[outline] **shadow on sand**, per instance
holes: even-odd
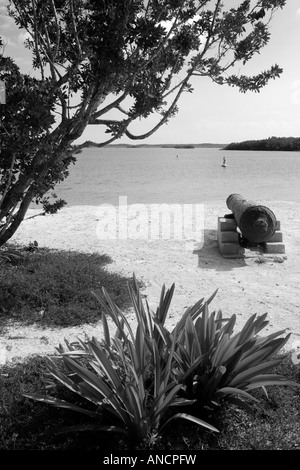
[[[201,247],[199,245],[199,249],[197,249],[197,245],[192,253],[198,256],[198,267],[205,269],[212,269],[218,271],[229,271],[235,268],[244,267],[247,265],[243,256],[236,258],[224,258],[221,254],[218,247],[217,238],[217,230],[209,229],[211,230],[205,229],[204,232],[204,241]]]

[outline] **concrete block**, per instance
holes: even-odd
[[[271,242],[271,243],[282,242],[283,240],[283,235],[281,231],[275,231],[275,232],[272,236],[268,241],[268,243]]]
[[[235,220],[236,219],[232,219],[224,217],[218,217],[218,222],[217,239],[220,252],[224,257],[237,257],[240,255],[242,250],[244,252],[239,244],[239,237],[240,231]],[[269,254],[285,254],[285,245],[282,243],[283,239],[283,235],[280,230],[281,226],[280,221],[276,220],[276,230],[272,237],[265,245],[266,253]],[[254,247],[250,247],[250,251],[255,251],[259,248],[256,246],[252,246]]]
[[[232,231],[236,230],[237,226],[237,224],[235,220],[234,219],[230,219],[223,217],[219,217],[218,220],[218,229],[220,232],[227,231]]]
[[[281,243],[273,243],[267,242],[266,245],[266,252],[269,253],[276,254],[284,254],[285,252],[285,245]]]
[[[219,246],[219,248],[222,255],[226,256],[227,255],[234,255],[239,253],[240,247],[238,243],[221,243],[220,241]]]
[[[234,243],[238,243],[239,239],[239,235],[237,231],[225,231],[223,232],[219,232],[218,237],[219,235],[220,242],[225,243],[230,243],[230,242]]]

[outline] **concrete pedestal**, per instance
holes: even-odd
[[[229,258],[241,257],[246,250],[240,246],[239,241],[241,234],[236,222],[233,218],[218,217],[218,221],[217,238],[219,250],[223,257],[231,257]],[[285,254],[285,245],[282,243],[283,239],[283,235],[280,229],[280,221],[276,221],[276,229],[272,237],[265,244],[265,249],[264,253],[269,254]],[[259,246],[253,246],[249,248],[252,251],[256,251],[260,249]]]

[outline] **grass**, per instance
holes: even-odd
[[[23,249],[24,258],[23,262],[12,265],[0,262],[0,327],[9,322],[17,321],[25,324],[40,323],[46,326],[68,326],[97,321],[99,317],[99,305],[89,291],[104,286],[118,305],[123,308],[129,305],[127,279],[108,272],[105,267],[111,260],[106,256],[69,252],[58,252],[47,250]],[[46,404],[38,403],[23,397],[24,393],[47,393],[45,379],[47,371],[45,357],[31,356],[24,361],[5,365],[0,368],[0,450],[73,450],[82,451],[91,450],[104,452],[129,450],[125,439],[110,433],[98,432],[59,434],[55,432],[62,427],[94,422],[90,418],[67,410],[53,408]],[[300,450],[300,389],[294,387],[268,387],[268,399],[259,391],[252,392],[261,399],[258,404],[253,405],[253,414],[249,414],[232,405],[227,405],[212,415],[201,416],[221,431],[218,435],[194,425],[179,421],[173,426],[166,427],[164,435],[151,442],[145,443],[143,449],[166,452],[181,450],[186,452],[201,450]],[[289,357],[273,372],[300,383],[300,367],[294,364]],[[55,392],[58,397],[80,405],[80,398],[59,385]]]
[[[0,369],[0,450],[66,450],[121,451],[128,450],[126,441],[111,433],[96,432],[56,434],[56,430],[66,426],[94,422],[89,418],[67,410],[56,409],[46,404],[38,403],[22,397],[22,393],[46,393],[44,380],[47,369],[45,359],[37,356],[28,359],[24,362],[5,366]],[[221,429],[219,434],[211,433],[195,425],[179,422],[175,425],[167,427],[165,433],[154,442],[146,444],[141,450],[171,451],[182,450],[186,451],[207,450],[300,450],[300,390],[293,387],[268,387],[269,399],[264,398],[259,391],[254,392],[262,400],[253,407],[253,416],[231,405],[227,405],[217,413],[209,417],[210,423]],[[299,369],[288,358],[273,372],[281,374],[295,381],[300,381]],[[68,400],[72,399],[72,392],[59,387],[56,392],[60,397]],[[73,400],[79,405],[78,399],[73,396]]]
[[[95,323],[100,317],[99,304],[91,293],[91,290],[100,291],[102,286],[112,293],[115,300],[123,309],[129,306],[129,298],[127,286],[129,279],[113,273],[108,272],[105,266],[112,261],[107,255],[89,254],[71,251],[56,251],[45,249],[39,249],[32,252],[24,249],[20,251],[24,256],[23,260],[13,265],[4,261],[0,262],[0,326],[4,326],[7,322],[16,321],[28,325],[35,323],[45,327],[49,326],[62,327],[79,325],[83,323]]]

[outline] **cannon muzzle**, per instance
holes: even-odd
[[[273,212],[269,208],[244,199],[240,194],[231,194],[226,201],[227,206],[232,212],[235,220],[244,238],[253,243],[258,243],[267,242],[273,235],[276,229],[276,218]]]

